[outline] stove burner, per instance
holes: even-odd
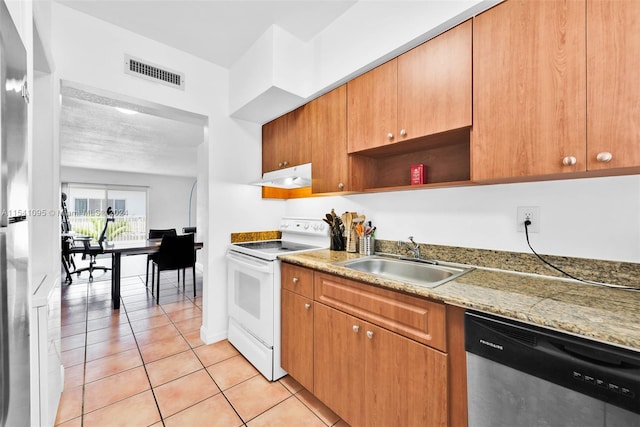
[[[235,245],[243,248],[266,252],[272,253],[273,252],[291,252],[305,250],[315,249],[319,247],[305,244],[277,240],[271,240],[269,241],[263,241],[243,243],[236,243]]]

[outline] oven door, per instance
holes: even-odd
[[[232,251],[227,251],[228,279],[228,304],[229,316],[252,335],[266,346],[271,348],[274,344],[274,299],[276,278],[275,273],[277,261],[269,260],[264,260]]]

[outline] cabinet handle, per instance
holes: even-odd
[[[613,156],[612,155],[610,152],[600,152],[602,153],[598,153],[596,157],[597,161],[606,163],[607,162],[611,161]]]
[[[359,326],[357,325],[353,325],[353,327],[352,328],[355,333],[358,333],[359,331]]]
[[[304,307],[305,307],[306,310],[309,310],[311,306],[309,303],[305,303]]]
[[[373,331],[367,331],[367,333],[366,334],[369,339],[372,339],[374,334]]]
[[[299,279],[298,277],[293,277],[292,280],[293,283],[296,284],[298,283]]]
[[[344,189],[344,185],[341,181],[338,185],[338,187],[341,191],[342,190]]]
[[[577,162],[577,161],[576,157],[572,156],[566,156],[568,157],[564,157],[562,163],[566,166],[571,166],[576,164]]]
[[[400,135],[404,137],[405,136],[407,135],[407,131],[405,129],[401,129],[400,134]]]
[[[387,136],[387,137],[389,140],[393,139],[393,135],[392,133],[388,133]]]

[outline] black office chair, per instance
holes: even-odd
[[[175,236],[167,235],[163,236],[159,250],[157,253],[157,258],[154,262],[157,273],[157,279],[156,296],[157,302],[159,305],[160,283],[160,275],[161,271],[174,270],[178,270],[178,275],[180,269],[192,268],[194,297],[196,296],[196,281],[195,262],[194,239],[194,234],[187,234]],[[185,289],[185,281],[183,277],[183,292]]]
[[[81,240],[83,244],[81,251],[85,260],[88,255],[90,260],[88,267],[77,269],[73,272],[79,276],[82,271],[89,271],[89,281],[93,281],[93,270],[99,270],[108,271],[112,268],[96,265],[96,257],[99,255],[104,253],[103,243],[105,239],[109,223],[114,221],[114,214],[112,208],[108,206],[107,210],[107,214],[104,227],[99,237],[97,244],[92,245],[90,237],[81,238],[76,236],[75,240]]]
[[[176,229],[149,229],[148,239],[159,239],[166,235],[176,236],[177,233]],[[148,287],[149,269],[149,263],[152,262],[152,291],[154,286],[155,269],[153,262],[157,260],[157,253],[147,254],[146,277],[145,286]],[[178,274],[178,280],[179,278],[179,272]]]

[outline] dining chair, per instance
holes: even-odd
[[[148,239],[159,239],[166,235],[170,235],[174,236],[178,234],[175,228],[171,229],[149,229]],[[157,253],[147,254],[146,277],[145,286],[148,287],[149,269],[149,264],[152,263],[152,291],[154,286],[154,265],[153,263],[154,259],[157,259]]]
[[[193,276],[193,283],[194,299],[196,295],[196,281],[195,262],[194,239],[194,234],[178,235],[177,236],[167,235],[163,236],[156,259],[154,261],[157,277],[156,298],[158,305],[160,294],[160,275],[161,271],[174,270],[178,270],[178,274],[180,269],[192,268]],[[185,289],[185,281],[183,277],[183,292]]]

